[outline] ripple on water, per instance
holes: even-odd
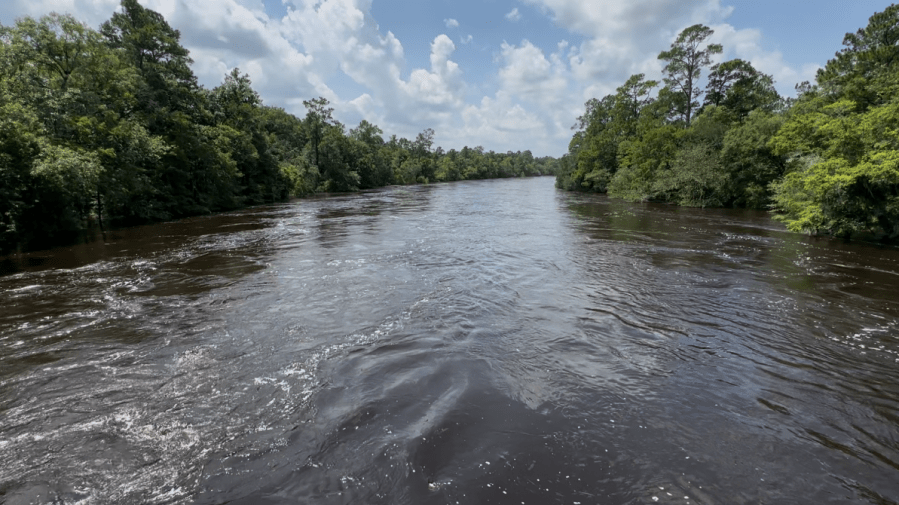
[[[121,231],[102,244],[49,253],[0,279],[0,498],[4,503],[279,503],[286,497],[308,503],[793,503],[850,502],[886,503],[899,493],[898,304],[899,252],[894,249],[813,239],[787,233],[762,213],[615,202],[602,196],[555,192],[548,178],[399,188],[321,198]]]

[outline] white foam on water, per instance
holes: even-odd
[[[837,342],[857,350],[862,354],[868,353],[881,355],[892,358],[899,362],[899,342],[895,337],[899,328],[899,323],[892,322],[870,327],[864,327],[857,332],[850,335],[842,336],[834,336],[830,337],[832,341]]]
[[[19,293],[34,290],[39,289],[43,287],[43,285],[39,284],[32,284],[34,285],[29,285],[17,288],[13,288],[6,291],[13,293]]]

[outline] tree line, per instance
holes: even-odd
[[[52,14],[36,19],[25,17],[8,27],[0,25],[0,253],[62,241],[91,226],[130,225],[239,208],[319,192],[344,192],[389,185],[554,174],[559,160],[534,157],[530,151],[497,153],[478,147],[446,151],[434,145],[434,130],[426,129],[413,140],[392,136],[385,141],[381,129],[365,120],[350,130],[334,119],[326,98],[304,101],[308,114],[301,119],[277,107],[265,106],[247,75],[234,68],[220,85],[210,90],[199,85],[187,50],[180,43],[180,33],[171,27],[161,14],[140,5],[136,0],[122,0],[120,9],[96,31],[69,15]]]
[[[662,82],[647,80],[643,74],[633,75],[611,95],[587,101],[566,155],[562,157],[556,183],[558,188],[605,193],[626,200],[668,202],[680,205],[769,209],[793,231],[830,234],[847,238],[858,233],[870,233],[885,239],[899,238],[899,8],[895,4],[871,17],[867,26],[845,36],[842,49],[817,72],[815,83],[798,84],[796,98],[781,98],[773,87],[773,79],[740,58],[712,65],[712,57],[724,49],[707,41],[714,31],[700,24],[683,30],[668,50],[657,55],[665,64]],[[706,88],[699,86],[703,71],[708,71]]]

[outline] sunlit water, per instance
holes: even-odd
[[[899,249],[790,235],[763,213],[634,204],[556,191],[551,177],[399,188],[298,202],[115,232],[99,242],[6,260],[0,285],[0,503],[43,503],[590,504],[645,503],[895,503],[899,498]]]

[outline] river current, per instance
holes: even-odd
[[[354,504],[899,503],[899,248],[794,235],[761,212],[635,204],[555,190],[552,177],[390,188],[359,194],[318,198],[111,232],[103,240],[1,260],[0,286],[0,503],[133,504],[190,503],[272,504],[281,503]]]

